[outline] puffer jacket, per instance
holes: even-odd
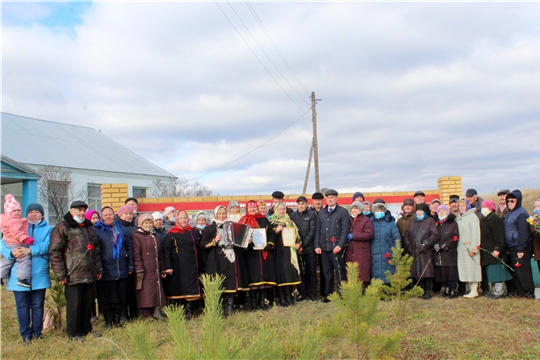
[[[92,222],[85,220],[82,224],[78,224],[68,212],[62,221],[57,224],[53,229],[50,237],[49,256],[51,267],[58,280],[63,280],[67,278],[67,285],[84,284],[93,283],[95,275],[103,273],[100,254],[99,243]]]
[[[314,252],[314,240],[316,231],[317,219],[317,215],[313,209],[307,208],[302,214],[298,211],[293,212],[290,216],[291,220],[295,223],[298,229],[303,250],[302,253],[307,254]]]
[[[526,219],[530,216],[525,209],[521,206],[522,202],[522,194],[520,190],[515,190],[510,193],[516,196],[517,201],[514,209],[509,211],[504,219],[504,225],[506,241],[506,245],[509,250],[515,248],[517,251],[524,252],[529,242],[533,241],[532,240],[530,226]]]
[[[121,231],[122,241],[122,246],[117,260],[113,258],[113,250],[114,246],[113,241],[113,226],[116,226],[116,222],[111,225],[105,225],[99,220],[94,226],[100,247],[100,253],[103,271],[102,278],[98,281],[109,281],[128,278],[128,273],[133,272],[134,271],[132,242],[127,240]]]
[[[31,289],[17,285],[16,269],[17,263],[14,264],[10,276],[7,280],[6,289],[10,291],[25,291],[45,289],[51,287],[51,284],[49,270],[49,259],[48,252],[52,227],[48,225],[47,221],[44,218],[39,224],[29,224],[28,235],[35,240],[34,244],[30,247],[32,259],[31,278]],[[4,245],[3,239],[1,243],[2,247],[2,256],[10,260],[16,260],[11,255],[11,250]]]
[[[401,245],[401,238],[393,217],[389,211],[386,211],[384,217],[380,219],[373,217],[372,221],[373,229],[373,239],[371,243],[371,255],[372,263],[371,274],[372,278],[376,278],[381,280],[385,283],[389,283],[384,273],[388,270],[393,274],[395,271],[395,266],[388,263],[392,258],[392,248],[396,245],[396,241],[400,241]]]

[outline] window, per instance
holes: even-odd
[[[136,199],[142,198],[146,198],[146,194],[147,188],[141,187],[133,187],[132,189],[133,197],[138,198]]]
[[[88,183],[87,188],[87,202],[89,206],[88,210],[92,209],[101,212],[101,184],[92,184]]]
[[[49,219],[48,218],[49,225],[54,225],[62,220],[64,215],[69,209],[68,198],[69,182],[63,181],[56,181],[48,180],[47,198]]]

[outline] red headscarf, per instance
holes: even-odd
[[[263,215],[257,210],[258,211],[254,214],[249,214],[247,211],[244,217],[243,215],[239,221],[239,223],[243,223],[253,228],[258,228],[259,226],[256,220],[262,218],[266,217]],[[246,210],[248,210],[250,205],[251,206],[256,206],[258,210],[258,204],[254,201],[249,201],[246,205]]]
[[[183,234],[187,231],[191,231],[193,229],[188,223],[188,226],[183,228],[179,226],[179,223],[180,213],[184,213],[188,218],[189,220],[189,217],[186,211],[184,210],[179,210],[177,214],[177,217],[175,225],[167,232],[170,233],[178,233]]]

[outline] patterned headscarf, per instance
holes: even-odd
[[[269,219],[272,224],[280,225],[284,227],[295,227],[296,239],[299,239],[299,233],[298,229],[296,225],[290,218],[286,212],[283,216],[278,216],[278,209],[280,206],[287,207],[282,203],[277,203],[274,207],[274,212]],[[300,273],[300,270],[296,250],[294,246],[290,246],[291,256],[291,264],[294,266],[298,273]]]

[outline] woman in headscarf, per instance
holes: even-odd
[[[130,248],[132,249],[132,238],[136,227],[133,221],[135,214],[133,207],[129,205],[122,205],[117,211],[115,219],[120,225],[124,242],[129,243]],[[138,317],[138,310],[135,293],[135,273],[130,273],[128,277],[126,300],[126,306],[122,314],[122,318],[126,320],[131,320]],[[135,203],[131,198],[131,204]],[[132,250],[130,250],[131,254],[132,257]]]
[[[476,208],[471,208],[469,201],[465,200],[458,200],[458,207],[460,216],[457,218],[457,222],[459,230],[459,238],[457,250],[457,261],[459,277],[460,282],[469,282],[470,292],[462,297],[471,298],[475,298],[479,296],[478,291],[478,286],[482,279],[480,252],[477,248],[481,244],[480,227],[480,222],[476,213]]]
[[[276,245],[275,261],[277,282],[280,292],[280,305],[284,307],[291,305],[295,305],[292,296],[294,286],[300,284],[300,269],[296,250],[301,247],[301,243],[296,225],[286,213],[287,209],[285,203],[277,203],[274,207],[274,212],[270,217],[271,229],[276,235],[275,247]],[[296,235],[296,242],[295,246],[287,247],[283,245],[282,236],[282,230],[287,227],[294,227]]]
[[[201,285],[199,279],[199,270],[197,245],[200,239],[200,235],[197,229],[193,229],[189,224],[189,216],[185,210],[179,210],[176,219],[176,225],[170,229],[165,239],[164,246],[163,255],[165,267],[165,272],[169,275],[166,279],[165,293],[168,299],[178,303],[181,302],[185,305],[185,313],[188,318],[193,317],[194,301],[202,297]]]
[[[106,327],[120,326],[121,316],[127,301],[126,297],[128,285],[128,276],[134,271],[133,262],[133,250],[131,241],[127,241],[119,223],[115,218],[114,211],[111,207],[107,206],[102,209],[102,219],[95,224],[94,226],[99,243],[101,260],[103,269],[103,273],[101,279],[97,281],[96,285],[98,302],[104,317]]]
[[[259,213],[267,218],[269,217],[268,212],[268,207],[265,201],[264,200],[260,200],[257,204],[258,205],[258,209]]]
[[[352,203],[350,210],[350,224],[351,224],[348,236],[348,245],[345,251],[345,259],[346,263],[357,262],[359,271],[358,278],[366,288],[371,280],[371,242],[373,239],[373,225],[369,218],[362,213],[363,209],[363,204],[357,201]]]
[[[198,211],[193,218],[190,224],[193,228],[197,229],[202,239],[202,232],[208,225],[206,213],[205,211]],[[200,273],[205,273],[206,271],[207,255],[207,251],[199,251],[198,253],[199,265],[199,269]]]
[[[214,211],[214,219],[212,223],[203,230],[200,248],[204,249],[208,252],[207,265],[207,274],[214,276],[224,275],[223,290],[223,298],[221,304],[221,308],[223,316],[234,314],[235,295],[240,291],[249,291],[248,280],[244,260],[240,253],[240,249],[231,245],[225,246],[220,245],[221,236],[217,229],[222,229],[224,223],[227,219],[227,208],[224,206],[217,206]],[[225,303],[227,308],[227,313],[225,307]]]
[[[136,275],[136,298],[140,313],[145,320],[154,316],[155,308],[167,305],[163,287],[162,280],[166,275],[162,252],[161,240],[157,234],[153,230],[154,220],[152,215],[148,214],[140,214],[137,219],[137,223],[138,227],[133,236],[133,249],[134,267]]]
[[[88,210],[86,213],[85,218],[90,221],[95,225],[100,219],[100,215],[98,211],[91,209],[93,210]]]
[[[258,307],[263,310],[267,309],[266,302],[270,297],[267,292],[271,291],[276,284],[276,279],[274,257],[274,234],[270,229],[270,225],[268,219],[258,211],[258,205],[255,201],[251,200],[246,204],[247,212],[239,221],[255,229],[258,228],[266,230],[266,234],[267,244],[264,250],[254,250],[254,243],[250,243],[247,250],[244,254],[248,271],[248,275],[250,291],[250,298],[251,310],[255,311]]]

